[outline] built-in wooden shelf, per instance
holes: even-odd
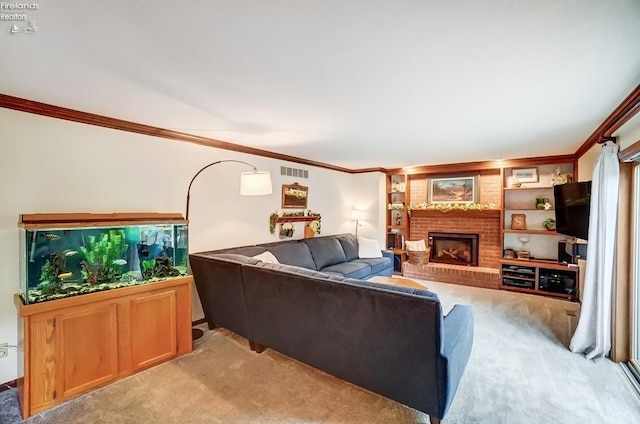
[[[579,268],[573,265],[571,266],[553,260],[535,259],[526,259],[506,258],[502,258],[499,263],[506,264],[511,264],[523,266],[529,266],[546,268],[551,269],[568,270],[575,271]]]
[[[538,234],[551,235],[555,235],[559,234],[554,230],[536,229],[525,230],[503,229],[504,234],[505,233],[509,233],[530,234]]]
[[[320,218],[319,216],[288,216],[286,217],[279,217],[275,218],[275,223],[300,222],[309,222],[317,220],[321,219]]]
[[[549,297],[561,298],[562,299],[573,300],[575,297],[575,295],[553,292],[547,292],[534,289],[530,289],[518,287],[501,285],[503,286],[499,287],[503,290],[513,291],[518,292],[537,295],[541,295]]]
[[[505,187],[504,190],[507,191],[512,191],[539,190],[552,190],[553,188],[553,186],[547,186],[543,187],[527,187],[515,188],[511,188]]]

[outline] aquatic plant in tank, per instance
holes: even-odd
[[[85,259],[81,263],[83,282],[92,285],[100,283],[111,282],[115,280],[122,274],[123,266],[127,264],[127,260],[123,259],[127,250],[128,246],[125,242],[125,231],[121,229],[112,229],[107,232],[101,233],[97,238],[94,236],[86,236],[86,246],[80,246],[80,250]]]

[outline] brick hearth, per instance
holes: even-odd
[[[418,265],[405,262],[402,269],[404,277],[415,278],[462,285],[486,288],[496,289],[500,288],[499,269],[495,268],[479,267],[473,267],[457,265],[434,263],[429,263],[422,265]]]

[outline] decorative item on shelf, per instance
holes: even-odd
[[[316,234],[320,234],[321,220],[321,214],[307,210],[305,211],[285,212],[281,211],[270,214],[269,219],[269,231],[271,234],[275,234],[276,227],[278,223],[304,222],[317,221],[317,229]],[[305,228],[308,228],[308,224]]]
[[[499,208],[494,202],[490,202],[485,204],[474,203],[466,204],[442,203],[437,204],[425,203],[411,204],[408,210],[410,216],[412,210],[436,210],[445,213],[452,211],[472,211],[495,210]]]
[[[274,234],[275,233],[276,221],[278,214],[274,212],[269,217],[269,230],[271,234]]]
[[[395,225],[397,226],[401,226],[402,221],[401,216],[397,216],[395,219]]]
[[[517,258],[516,257],[516,251],[513,249],[505,249],[503,254],[504,258],[513,259]]]
[[[513,168],[512,171],[513,181],[519,183],[535,183],[539,181],[537,170],[537,167],[530,167],[528,168]]]
[[[526,214],[512,214],[511,217],[511,229],[516,230],[526,230]]]
[[[536,203],[535,205],[537,209],[542,210],[548,210],[551,209],[545,205],[547,205],[551,206],[550,199],[545,197],[538,197],[540,198],[536,198]]]
[[[321,231],[321,224],[319,220],[315,220],[306,225],[308,226],[308,228],[316,235],[320,235]]]
[[[574,181],[571,175],[569,174],[562,174],[561,171],[560,167],[557,167],[555,172],[552,176],[552,178],[551,182],[552,186],[564,184]]]
[[[405,209],[405,203],[403,202],[399,202],[401,203],[389,203],[387,206],[388,210],[401,210]]]
[[[280,237],[283,238],[289,238],[293,236],[295,232],[295,227],[292,223],[288,222],[286,222],[281,225],[280,233]]]
[[[405,191],[405,184],[403,183],[398,182],[394,182],[391,190],[394,193],[404,193]]]
[[[547,218],[542,224],[547,230],[551,231],[555,229],[555,223],[556,223],[555,219],[549,218]]]
[[[522,236],[518,237],[518,239],[522,244],[521,250],[517,252],[517,258],[520,259],[530,259],[530,253],[526,248],[526,246],[530,239],[528,236]]]
[[[514,176],[512,181],[511,188],[521,188],[522,184],[522,183],[519,182],[517,176]]]

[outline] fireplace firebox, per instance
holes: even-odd
[[[471,266],[478,266],[478,244],[479,234],[454,233],[428,232],[428,238],[430,249],[430,261],[440,263]]]

